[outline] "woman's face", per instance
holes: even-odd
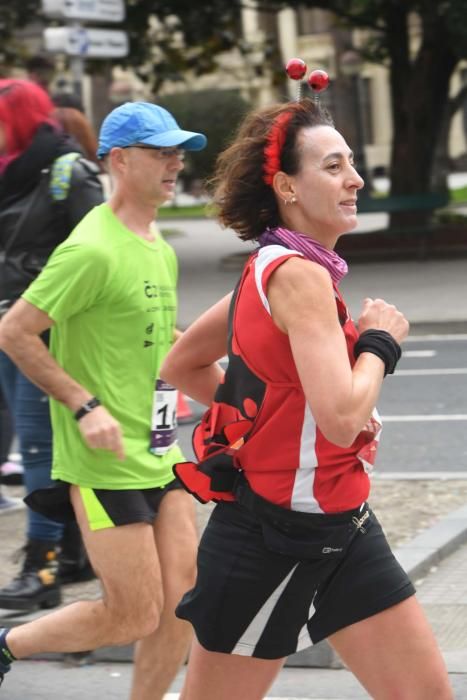
[[[329,246],[333,246],[338,236],[355,228],[357,224],[357,191],[363,187],[364,182],[355,170],[353,162],[353,154],[341,134],[330,126],[319,126],[303,129],[298,136],[297,146],[300,154],[300,172],[291,178],[293,190],[297,201],[286,208],[285,213],[286,217],[291,220],[293,228],[308,234]]]

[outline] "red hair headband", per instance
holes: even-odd
[[[287,127],[292,117],[293,112],[283,112],[277,116],[272,125],[267,138],[267,143],[264,150],[263,179],[267,185],[272,185],[274,176],[281,168],[281,155],[287,133]]]
[[[282,113],[274,120],[267,138],[267,142],[264,151],[263,179],[266,184],[271,186],[273,181],[274,176],[281,168],[281,155],[287,133],[287,128],[293,114],[293,112],[290,111]],[[286,72],[290,79],[298,81],[297,101],[301,100],[301,81],[305,74],[307,69],[306,63],[300,59],[296,58],[290,60],[286,66]],[[316,103],[320,93],[328,88],[329,80],[328,74],[321,70],[314,70],[310,75],[307,82],[314,94],[314,99]]]

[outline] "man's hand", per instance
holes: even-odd
[[[395,340],[399,343],[403,342],[407,336],[409,331],[409,323],[403,314],[393,305],[387,303],[381,299],[376,299],[366,298],[364,301],[362,312],[358,320],[358,329],[361,334],[366,330],[370,329],[375,329],[384,330],[391,334]]]
[[[95,449],[99,448],[114,452],[119,460],[124,460],[125,456],[121,426],[110,414],[104,406],[98,406],[91,411],[78,421],[79,428],[86,443],[90,448]]]

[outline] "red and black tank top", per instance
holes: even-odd
[[[326,439],[315,422],[300,383],[287,335],[278,328],[271,317],[267,296],[268,281],[275,270],[292,256],[304,256],[279,245],[270,245],[262,248],[252,256],[246,265],[232,301],[229,326],[229,362],[223,382],[219,385],[213,404],[195,431],[194,446],[198,459],[202,460],[224,445],[232,456],[234,465],[243,471],[252,489],[264,498],[285,508],[314,513],[333,513],[355,508],[367,499],[369,491],[369,473],[374,462],[381,425],[376,409],[368,423],[350,447],[344,448],[335,445]],[[346,339],[350,364],[354,364],[353,347],[359,335],[335,284],[334,291],[339,320]]]

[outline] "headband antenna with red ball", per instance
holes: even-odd
[[[301,58],[292,58],[287,63],[285,69],[288,76],[291,80],[298,81],[296,101],[300,101],[302,97],[302,80],[306,73],[307,69],[306,63]],[[329,85],[329,76],[324,70],[316,69],[311,72],[307,80],[307,82],[313,93],[313,99],[317,104],[319,101],[320,94],[326,90]]]

